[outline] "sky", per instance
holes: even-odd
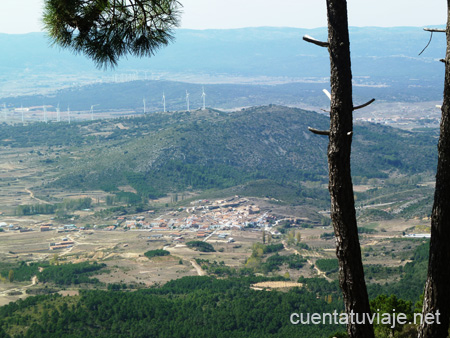
[[[180,0],[184,8],[182,17],[181,28],[198,29],[219,29],[266,26],[308,28],[324,27],[327,23],[326,18],[326,0],[184,0]],[[417,26],[444,25],[446,21],[446,0],[348,0],[349,25],[361,27],[368,26],[390,27],[399,26]],[[17,34],[42,31],[41,15],[42,15],[43,0],[0,0],[0,33]]]

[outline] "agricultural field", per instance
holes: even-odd
[[[283,263],[274,270],[264,270],[268,276],[287,276],[293,283],[300,277],[323,277],[330,281],[337,279],[337,271],[321,271],[316,261],[334,259],[334,239],[328,235],[333,231],[330,226],[303,227],[291,223],[286,234],[282,234],[278,231],[286,229],[286,220],[277,223],[285,225],[272,226],[263,232],[260,228],[237,230],[217,230],[201,241],[211,244],[215,251],[211,252],[202,252],[189,248],[185,243],[197,240],[199,229],[178,229],[161,231],[146,229],[136,229],[126,230],[120,227],[110,231],[103,229],[78,230],[71,232],[59,232],[56,228],[50,231],[41,232],[39,224],[42,218],[33,219],[29,217],[25,219],[16,218],[17,224],[28,224],[29,232],[6,230],[0,234],[0,256],[2,262],[9,263],[13,266],[21,262],[51,262],[62,265],[72,263],[95,262],[106,265],[105,271],[95,276],[99,281],[98,288],[106,288],[111,284],[124,284],[134,288],[150,287],[163,284],[168,281],[186,276],[234,274],[250,266],[250,258],[254,256],[256,243],[262,243],[264,235],[268,239],[271,233],[278,234],[271,236],[271,245],[280,244],[279,250],[275,255],[285,256],[298,255],[305,261],[302,265],[291,268]],[[367,224],[374,232],[361,234],[361,243],[365,265],[376,265],[386,268],[396,268],[410,262],[411,254],[421,241],[403,237],[403,232],[423,226],[423,222],[418,220],[400,221],[390,221]],[[50,283],[42,283],[34,276],[29,281],[9,282],[5,279],[0,284],[0,305],[25,296],[27,289],[39,289]],[[400,279],[401,273],[385,275],[371,275],[369,282],[392,282]],[[164,250],[169,252],[167,256],[147,258],[144,254],[152,250]],[[51,243],[64,243],[65,240],[74,244],[60,250],[50,250]],[[262,254],[258,264],[264,264],[274,253]],[[70,285],[56,288],[59,290],[76,290],[81,286]],[[300,237],[300,242],[292,242],[292,233]],[[234,238],[231,242],[218,236],[225,233],[228,238]],[[220,265],[227,268],[219,271],[214,269]],[[254,265],[255,272],[260,268]],[[175,240],[176,236],[184,240]]]
[[[254,275],[281,278],[287,283],[299,283],[300,278],[313,279],[318,276],[331,283],[337,279],[333,230],[330,225],[324,157],[317,157],[314,147],[323,148],[323,140],[304,137],[305,147],[294,136],[307,125],[324,118],[299,110],[272,106],[233,114],[214,111],[160,114],[134,118],[109,119],[60,125],[39,123],[22,126],[1,126],[4,136],[0,153],[0,274],[0,304],[33,294],[52,292],[76,293],[80,289],[129,289],[152,288],[188,276],[236,277]],[[406,237],[412,234],[429,235],[429,209],[433,189],[432,176],[425,161],[432,137],[418,136],[425,145],[422,164],[414,162],[407,156],[414,151],[405,148],[401,162],[396,162],[391,154],[383,155],[383,151],[392,151],[382,146],[376,155],[384,157],[389,171],[364,163],[356,165],[355,192],[362,250],[368,283],[374,285],[401,281],[415,251],[427,238]],[[365,125],[362,130],[369,135],[367,140],[357,135],[357,145],[375,143],[370,138],[380,128],[401,147],[409,147],[410,133]],[[207,130],[220,124],[233,136],[215,142]],[[196,155],[205,152],[216,158],[220,148],[224,157],[209,165]],[[292,134],[278,138],[286,124],[298,124]],[[267,130],[266,121],[274,120],[272,127],[278,130]],[[193,158],[194,164],[185,164],[180,158]],[[147,255],[155,250],[162,250],[163,256]],[[283,155],[286,148],[290,151],[295,161]],[[267,166],[266,176],[255,167]],[[243,133],[234,135],[232,129],[243,128]],[[260,131],[266,139],[255,143]],[[253,142],[251,147],[243,147],[247,142]],[[297,170],[286,170],[292,164]],[[270,152],[274,158],[263,157]],[[297,148],[289,148],[292,141]]]

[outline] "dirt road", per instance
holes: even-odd
[[[193,266],[197,272],[198,275],[201,276],[205,276],[206,274],[206,272],[199,266],[195,260],[190,260],[190,262]]]

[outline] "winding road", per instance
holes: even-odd
[[[314,266],[314,270],[316,270],[317,274],[321,277],[325,278],[327,281],[332,282],[333,280],[327,276],[326,277],[326,273],[322,271],[308,258],[307,261],[311,266]],[[282,241],[283,247],[284,245],[285,250],[289,251],[293,251],[295,254],[300,255],[300,254],[296,249],[288,247],[286,242],[284,241]]]

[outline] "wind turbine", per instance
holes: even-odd
[[[4,102],[3,105],[4,118],[5,122],[7,119],[7,110],[6,105]]]
[[[100,104],[95,104],[97,105],[91,105],[90,114],[91,112],[91,121],[94,120],[94,114],[93,116],[94,111],[94,107],[98,106]]]
[[[206,108],[206,94],[204,90],[204,87],[202,87],[202,94],[201,96],[203,100],[203,105],[202,109],[205,110]]]
[[[162,96],[163,106],[163,112],[166,112],[166,99],[164,91],[163,93],[163,98]]]
[[[60,122],[60,109],[59,102],[56,109],[57,115],[57,122]]]
[[[47,123],[47,112],[46,105],[43,106],[44,118],[44,122]]]
[[[190,108],[189,95],[190,95],[186,89],[186,97],[187,111],[190,112]]]
[[[144,96],[143,101],[144,114],[146,114],[146,100]]]
[[[69,104],[67,108],[68,120],[69,125],[71,123],[70,114],[70,108]]]

